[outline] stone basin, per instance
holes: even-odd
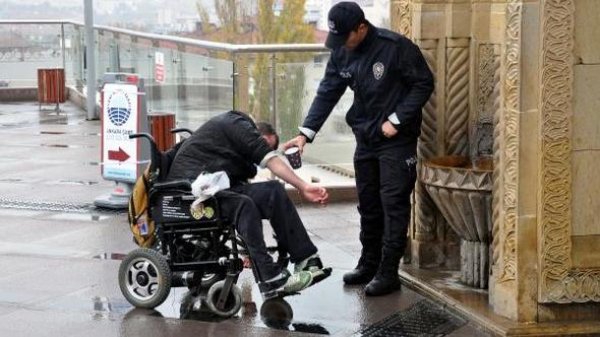
[[[487,288],[488,284],[490,263],[490,245],[492,241],[492,178],[493,162],[491,158],[483,158],[476,160],[475,166],[468,157],[460,156],[444,156],[434,158],[423,163],[420,179],[425,186],[433,201],[451,227],[461,239],[461,282],[470,286],[480,288]]]

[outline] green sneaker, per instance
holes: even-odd
[[[313,280],[311,286],[323,280],[331,275],[332,269],[330,268],[324,268],[319,255],[315,253],[304,260],[299,262],[295,264],[294,269],[294,273],[298,273],[302,271],[309,271],[312,275]]]
[[[307,258],[295,264],[294,268],[294,272],[296,273],[303,270],[306,271],[316,271],[324,268],[320,258],[318,254],[315,253]]]
[[[299,292],[304,289],[308,287],[312,284],[313,278],[312,273],[307,271],[299,271],[301,272],[296,272],[290,276],[284,286],[284,292],[289,293],[294,293]]]

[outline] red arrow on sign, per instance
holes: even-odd
[[[127,160],[127,159],[131,157],[124,151],[119,146],[119,150],[117,151],[108,151],[108,159],[111,160],[116,160],[122,162]]]

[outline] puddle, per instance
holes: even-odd
[[[0,179],[0,182],[13,182],[11,183],[18,182],[24,182],[23,179],[15,178],[3,178],[5,179]]]
[[[0,128],[15,128],[24,127],[29,125],[29,122],[17,122],[13,123],[4,123],[0,124]]]
[[[128,254],[118,253],[109,253],[105,252],[94,256],[92,257],[93,259],[108,260],[119,260],[119,261],[123,260],[126,256]]]
[[[40,131],[39,134],[44,135],[67,135],[65,134],[80,136],[98,136],[98,138],[101,134],[96,132],[92,132],[74,133],[70,133],[62,131]]]
[[[38,133],[44,135],[62,135],[66,134],[66,132],[50,131],[42,131]]]
[[[260,296],[256,297],[251,296],[258,292],[258,287],[254,284],[252,275],[250,271],[246,271],[241,274],[241,280],[237,282],[242,288],[243,305],[240,311],[229,319],[216,316],[209,311],[201,296],[193,294],[185,287],[172,288],[168,298],[159,306],[154,309],[141,309],[133,307],[121,294],[108,295],[96,293],[98,290],[92,287],[70,295],[47,304],[49,307],[76,310],[91,311],[93,320],[121,320],[122,328],[131,329],[139,333],[140,327],[139,322],[143,322],[145,317],[178,319],[183,321],[224,322],[238,326],[239,331],[243,331],[250,327],[256,327],[287,331],[326,335],[339,333],[340,327],[330,326],[333,322],[320,322],[318,318],[302,317],[296,318],[295,315],[305,316],[299,305],[295,314],[291,306],[285,299],[277,299],[263,302]],[[122,260],[126,254],[110,252],[105,252],[92,257],[95,259],[110,260]],[[159,329],[162,324],[161,320],[156,320],[157,325],[152,326]],[[165,331],[162,335],[166,336],[170,334]]]
[[[78,145],[60,144],[44,143],[40,143],[39,145],[40,147],[59,148],[94,148],[97,146],[85,145]]]
[[[87,186],[96,185],[100,183],[96,181],[86,181],[78,180],[80,181],[68,180],[59,180],[57,181],[48,181],[44,183],[48,184],[52,184],[56,183],[58,184],[77,185],[82,185]]]
[[[179,303],[179,312],[164,312],[164,309],[159,307],[153,313],[162,317],[171,317],[186,320],[194,320],[208,322],[236,321],[243,325],[247,325],[260,326],[278,330],[292,331],[325,335],[330,335],[329,331],[319,323],[311,322],[305,322],[293,319],[294,314],[291,305],[285,300],[280,298],[266,301],[261,304],[253,301],[244,302],[241,309],[237,314],[230,318],[224,318],[217,316],[210,311],[201,296],[195,296],[186,290],[180,300],[173,303]],[[260,305],[260,310],[256,310],[258,305]]]
[[[31,179],[13,178],[4,178],[0,180],[0,182],[7,183],[16,183],[27,184],[25,183],[33,184],[33,183],[37,184],[52,185],[68,185],[87,186],[91,186],[99,184],[99,181],[71,180],[65,180],[47,181],[43,181]]]
[[[80,146],[75,146],[63,144],[47,144],[43,143],[39,145],[43,147],[61,148],[75,148]]]
[[[101,216],[97,214],[74,213],[60,213],[56,214],[46,216],[46,218],[56,220],[82,221],[92,221],[96,222],[105,220],[109,218],[109,216]]]
[[[268,327],[279,330],[293,331],[307,333],[328,335],[331,333],[320,324],[295,321],[293,319],[293,310],[290,304],[283,299],[278,298],[266,301],[261,305],[260,312],[260,320]]]

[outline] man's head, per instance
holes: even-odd
[[[256,123],[258,131],[259,131],[262,136],[273,150],[277,149],[279,145],[279,137],[271,124],[266,122],[259,122],[257,123]]]
[[[328,14],[329,33],[325,44],[328,49],[337,49],[343,46],[351,50],[357,47],[364,38],[368,30],[368,22],[365,18],[364,13],[360,7],[354,2],[343,1],[338,3],[331,8]]]

